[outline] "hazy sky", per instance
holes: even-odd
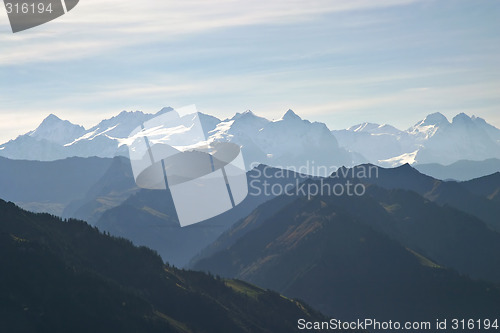
[[[178,107],[195,103],[200,111],[224,118],[248,109],[268,118],[279,118],[290,107],[305,119],[325,122],[333,130],[365,121],[393,124],[403,130],[430,113],[439,111],[451,118],[459,112],[480,116],[500,128],[500,1],[460,0],[244,0],[169,0],[157,1],[81,0],[78,6],[61,18],[34,29],[12,34],[5,9],[0,9],[0,143],[34,128],[50,113],[88,127],[123,110],[157,111],[164,106]]]

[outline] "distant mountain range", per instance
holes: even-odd
[[[297,116],[293,111],[289,110],[282,118],[276,121],[269,121],[255,115],[249,111],[222,121],[214,117],[200,113],[199,117],[205,134],[209,141],[227,141],[236,143],[241,146],[248,169],[261,163],[269,165],[296,168],[308,164],[322,165],[336,167],[343,165],[354,165],[365,160],[356,154],[339,147],[337,141],[323,123],[312,123]],[[48,116],[38,128],[0,146],[0,155],[8,158],[49,161],[75,156],[84,157],[96,156],[101,157],[128,156],[128,150],[125,141],[131,131],[149,119],[166,112],[171,112],[172,108],[164,108],[155,115],[138,112],[122,112],[117,116],[103,121],[88,130],[52,115]]]
[[[311,165],[328,167],[330,171],[341,166],[348,167],[367,162],[384,166],[397,166],[405,163],[416,164],[436,163],[446,165],[462,160],[480,161],[495,158],[500,159],[500,130],[478,117],[462,114],[456,115],[450,123],[444,115],[437,113],[431,114],[403,132],[393,126],[368,123],[358,124],[347,129],[330,131],[325,124],[303,120],[290,109],[279,120],[269,121],[250,112],[238,113],[232,118],[221,120],[212,116],[200,113],[200,120],[206,136],[210,141],[229,141],[241,145],[248,170],[260,163],[276,167],[288,167],[296,170],[301,166],[309,166],[309,174],[328,176],[311,170]],[[156,116],[167,112],[171,112],[173,108],[164,108],[156,114],[145,114],[141,112],[123,112],[113,118],[104,120],[88,130],[50,114],[35,130],[18,137],[0,146],[0,155],[9,158],[48,161],[77,156],[82,157],[96,156],[101,157],[127,156],[128,152],[125,141],[132,130]]]
[[[470,117],[463,113],[457,114],[450,123],[444,115],[437,113],[428,115],[424,120],[418,122],[413,126],[403,132],[389,125],[382,125],[367,123],[356,125],[344,130],[336,130],[332,131],[341,146],[359,153],[372,163],[384,166],[397,166],[405,163],[416,164],[436,163],[446,165],[462,160],[480,161],[492,158],[500,158],[500,130],[489,124],[484,119],[474,116]]]

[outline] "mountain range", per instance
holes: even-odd
[[[10,310],[1,319],[10,330],[22,321],[18,331],[73,331],[77,322],[83,331],[199,331],[264,332],[295,331],[297,316],[319,321],[324,317],[304,304],[286,297],[303,299],[324,314],[346,320],[373,318],[384,320],[422,320],[457,317],[493,317],[500,312],[500,209],[499,130],[479,118],[459,114],[450,123],[442,114],[432,114],[404,132],[389,125],[361,124],[342,131],[331,131],[325,124],[304,120],[290,110],[273,122],[247,111],[225,120],[199,113],[204,136],[210,141],[228,141],[240,145],[245,158],[250,195],[235,208],[198,224],[181,228],[169,190],[138,189],[124,142],[131,131],[146,121],[174,109],[164,108],[155,115],[126,111],[87,130],[51,115],[36,129],[0,146],[0,181],[0,196],[29,210],[62,216],[65,220],[46,214],[32,214],[0,200],[1,265],[7,274],[0,274],[0,306]],[[302,193],[297,189],[309,186],[332,188],[350,183],[365,188],[363,195]],[[302,166],[341,166],[317,172]],[[170,265],[205,271],[223,278],[175,268]],[[284,171],[279,166],[299,171]]]
[[[489,124],[481,118],[461,113],[454,117],[451,122],[441,113],[432,113],[405,131],[399,130],[392,126],[369,123],[364,123],[356,125],[344,130],[336,130],[332,131],[341,146],[359,153],[372,163],[384,166],[397,166],[405,163],[414,164],[423,164],[434,163],[446,165],[462,160],[482,161],[487,159],[500,157],[500,130]]]
[[[340,147],[328,128],[322,123],[312,123],[297,116],[293,111],[289,110],[282,118],[276,121],[269,121],[256,115],[249,111],[236,115],[230,119],[222,120],[202,113],[198,113],[202,128],[208,141],[229,141],[240,145],[248,170],[261,163],[274,166],[297,168],[308,163],[330,166],[352,165],[364,161],[357,154],[351,153]],[[125,142],[131,132],[146,121],[164,113],[174,111],[170,108],[164,108],[156,114],[145,114],[141,112],[122,112],[117,116],[103,121],[88,130],[61,119],[51,114],[42,122],[38,128],[0,146],[0,155],[12,159],[22,159],[48,161],[72,157],[113,157],[119,155],[128,156],[128,150]]]
[[[489,159],[500,159],[500,130],[478,117],[459,114],[450,121],[440,113],[431,114],[408,129],[403,131],[386,124],[362,123],[346,129],[330,131],[325,124],[303,120],[290,109],[280,119],[271,121],[256,115],[250,111],[235,114],[232,118],[222,120],[199,112],[200,121],[208,141],[226,141],[233,142],[241,146],[248,170],[260,163],[276,167],[287,168],[296,170],[303,165],[310,175],[328,176],[325,172],[321,174],[310,165],[326,166],[330,172],[341,166],[348,167],[367,162],[383,166],[396,166],[404,164],[427,164],[434,163],[446,165],[462,160],[481,161]],[[6,158],[48,161],[71,157],[113,157],[119,155],[127,156],[126,139],[131,132],[146,121],[166,112],[172,112],[173,108],[164,108],[155,114],[146,114],[139,111],[133,112],[124,111],[115,117],[102,121],[88,130],[50,114],[36,129],[0,145],[0,155]]]

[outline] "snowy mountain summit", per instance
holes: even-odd
[[[489,124],[484,119],[474,116],[470,117],[464,113],[457,114],[450,122],[442,113],[433,113],[403,132],[392,127],[382,130],[383,126],[377,127],[377,124],[359,125],[343,130],[332,131],[339,141],[340,145],[351,151],[355,151],[366,157],[370,162],[385,166],[396,166],[406,163],[413,164],[436,163],[447,165],[460,160],[472,160],[479,161],[491,158],[500,158],[500,130]]]
[[[85,133],[85,129],[81,126],[73,124],[66,120],[62,120],[53,114],[51,114],[45,118],[39,126],[33,131],[27,134],[37,140],[47,140],[47,141],[63,145],[73,138],[81,136]]]

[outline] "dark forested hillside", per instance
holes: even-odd
[[[165,265],[157,254],[146,248],[136,248],[128,241],[104,235],[83,222],[72,220],[65,222],[47,214],[35,214],[26,212],[12,204],[0,200],[0,331],[5,332],[248,332],[288,332],[297,331],[297,319],[316,320],[323,319],[320,315],[304,304],[235,280],[216,279],[203,273],[181,270]]]

